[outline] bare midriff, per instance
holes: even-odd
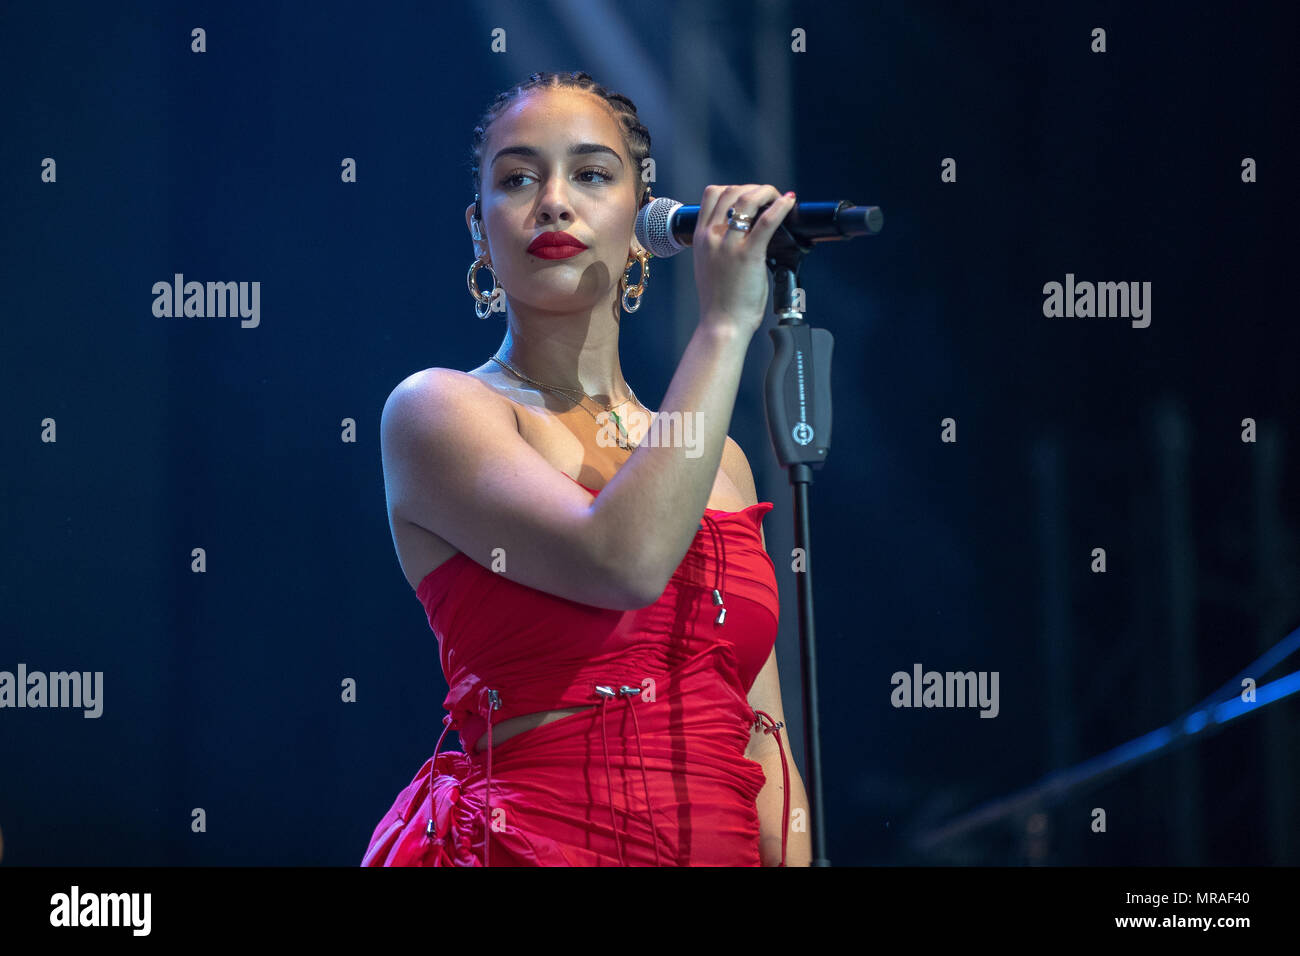
[[[544,725],[560,718],[591,709],[597,705],[587,705],[565,709],[545,711],[513,717],[492,726],[492,741],[494,747],[521,733]],[[475,753],[486,752],[488,736],[485,732],[474,746]]]

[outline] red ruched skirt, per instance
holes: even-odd
[[[756,800],[766,780],[762,765],[745,757],[755,715],[736,686],[734,674],[720,672],[716,656],[708,653],[657,681],[655,701],[634,697],[608,699],[590,709],[520,733],[492,747],[490,825],[486,827],[488,754],[445,751],[425,763],[374,830],[362,866],[477,866],[485,863],[484,836],[492,840],[486,861],[490,866],[761,865]]]

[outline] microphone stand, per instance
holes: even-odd
[[[830,378],[833,337],[829,331],[809,326],[795,305],[799,267],[812,245],[802,243],[782,223],[768,244],[766,262],[774,281],[773,310],[780,323],[769,331],[775,349],[765,377],[765,412],[773,448],[780,463],[788,469],[794,497],[794,538],[797,559],[796,588],[799,626],[805,752],[807,768],[805,784],[810,804],[813,866],[831,866],[826,853],[823,812],[817,668],[812,583],[808,492],[813,470],[824,465],[831,440],[831,401]]]

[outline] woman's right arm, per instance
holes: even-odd
[[[748,340],[744,334],[701,326],[690,340],[664,401],[664,408],[698,411],[703,428],[693,436],[703,454],[688,459],[683,448],[640,446],[595,499],[562,473],[521,437],[512,408],[479,379],[457,370],[434,368],[411,375],[394,389],[384,406],[380,427],[385,489],[391,514],[436,534],[481,565],[492,568],[496,547],[505,560],[504,576],[530,587],[588,605],[624,610],[642,607],[657,600],[694,537],[718,468]]]
[[[619,545],[626,573],[633,576],[632,590],[649,603],[658,599],[695,538],[721,463],[745,357],[754,333],[762,324],[769,295],[766,250],[771,237],[793,205],[794,194],[781,195],[773,186],[749,184],[705,187],[691,245],[700,305],[700,319],[656,415],[657,423],[690,417],[693,446],[642,443],[599,495],[593,506],[595,520],[624,531]],[[769,208],[755,219],[748,234],[727,229],[725,212],[733,206],[751,212],[770,202]]]
[[[701,319],[681,358],[657,417],[692,418],[691,445],[642,443],[593,502],[589,494],[560,472],[520,436],[512,408],[475,377],[449,369],[429,369],[405,379],[388,398],[380,422],[386,493],[392,513],[439,536],[483,566],[491,567],[497,547],[505,557],[504,574],[521,584],[584,604],[615,609],[634,609],[656,601],[693,541],[718,472],[747,349],[762,320],[767,298],[766,245],[792,204],[769,186],[707,187],[693,240]],[[749,208],[773,202],[747,236],[724,236],[723,211],[740,200]]]

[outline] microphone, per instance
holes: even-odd
[[[883,214],[878,206],[859,206],[847,201],[834,202],[798,202],[790,209],[781,225],[801,244],[841,240],[863,235],[875,235],[883,226]],[[700,205],[684,205],[670,198],[660,197],[639,209],[635,223],[635,236],[644,248],[657,258],[665,258],[674,255],[691,245],[700,209]],[[755,221],[770,203],[759,208],[754,216]]]

